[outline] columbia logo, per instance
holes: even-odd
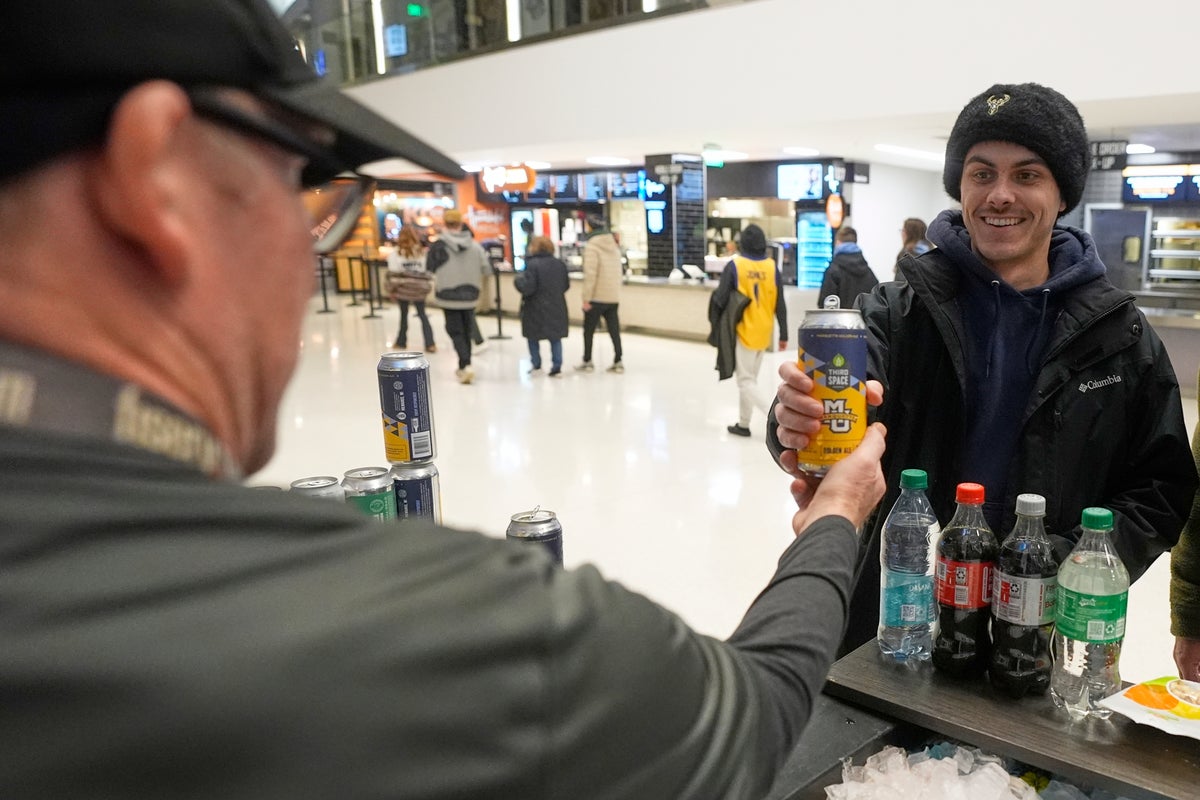
[[[1120,375],[1114,374],[1099,380],[1093,380],[1080,383],[1078,389],[1081,393],[1085,393],[1090,390],[1094,390],[1107,387],[1111,385],[1121,383],[1122,379]]]

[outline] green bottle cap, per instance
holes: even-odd
[[[919,489],[923,490],[928,488],[928,483],[927,474],[924,470],[916,469],[906,469],[901,472],[900,488],[905,489]]]
[[[1095,530],[1110,530],[1113,526],[1113,515],[1111,511],[1105,508],[1093,507],[1089,507],[1082,510],[1082,527]]]

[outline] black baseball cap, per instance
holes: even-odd
[[[400,157],[452,179],[464,175],[457,162],[341,93],[335,85],[318,77],[298,53],[291,37],[266,0],[24,0],[5,7],[0,32],[0,118],[5,122],[0,147],[0,182],[63,153],[103,141],[112,109],[126,91],[145,80],[166,79],[186,87],[237,87],[332,129],[337,138],[325,147],[327,163],[350,172],[369,162]]]

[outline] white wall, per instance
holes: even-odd
[[[858,242],[868,263],[881,281],[893,280],[895,257],[901,246],[901,225],[906,217],[919,217],[928,224],[940,211],[957,205],[943,190],[940,173],[879,164],[872,164],[869,184],[851,184],[849,189],[851,212],[848,222],[858,232]]]

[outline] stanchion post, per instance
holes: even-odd
[[[362,262],[357,256],[347,256],[348,272],[349,282],[350,286],[351,300],[347,305],[352,307],[361,305],[358,298],[356,287],[355,262],[357,261]]]
[[[379,285],[378,272],[379,261],[375,259],[368,259],[364,258],[362,262],[367,272],[367,281],[369,308],[369,313],[363,316],[364,319],[373,318],[378,318],[382,315],[376,313],[377,310],[382,310],[383,304]]]
[[[500,271],[493,265],[493,272],[495,284],[495,303],[497,323],[497,333],[487,338],[495,340],[506,340],[512,337],[503,334],[502,327],[502,306],[500,288]]]
[[[330,265],[331,259],[327,256],[322,255],[317,257],[317,266],[321,288],[323,308],[318,310],[317,313],[333,313],[334,310],[329,307],[327,288],[327,277],[330,271]]]

